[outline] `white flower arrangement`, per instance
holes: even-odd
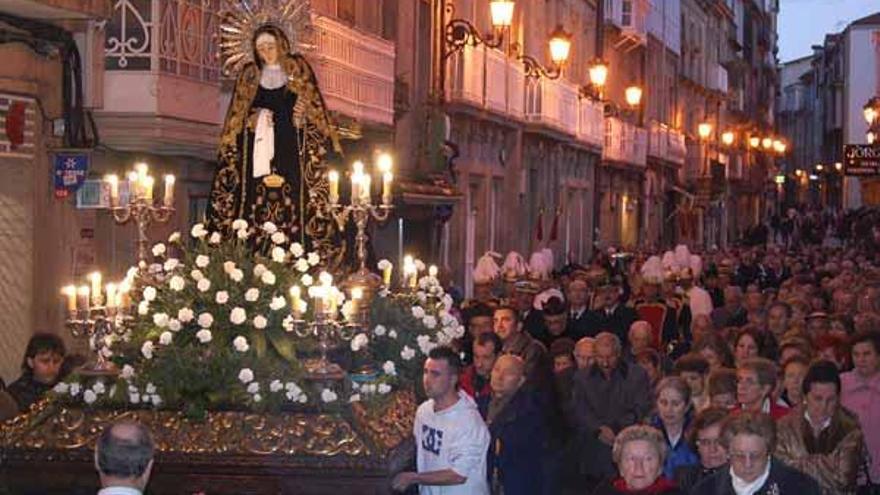
[[[210,343],[213,338],[212,332],[204,327],[196,333],[196,337],[200,343],[205,344]]]
[[[415,318],[420,320],[425,317],[426,314],[424,309],[420,306],[415,306],[413,307],[412,308],[412,314]]]
[[[285,234],[281,232],[276,232],[271,235],[271,240],[273,244],[279,245],[284,244],[287,240],[287,238]]]
[[[233,346],[236,351],[242,353],[246,353],[249,349],[249,345],[246,338],[240,335],[235,337],[233,341]]]
[[[238,378],[243,384],[248,384],[254,380],[254,375],[253,371],[249,368],[244,368],[239,371]]]
[[[295,266],[295,269],[302,273],[307,272],[310,268],[310,266],[308,262],[305,258],[299,258],[295,263],[294,268]],[[312,284],[307,284],[310,285]]]
[[[197,267],[202,268],[206,268],[210,263],[210,258],[206,255],[201,255],[201,254],[196,256],[195,263]]]
[[[308,287],[312,285],[313,285],[314,281],[313,277],[309,274],[304,274],[300,279],[301,282],[303,286]]]
[[[69,391],[70,385],[64,382],[59,382],[53,387],[53,391],[57,394],[67,394]]]
[[[266,285],[274,285],[276,282],[276,278],[275,274],[271,271],[267,271],[262,274],[260,278],[262,282]]]
[[[286,259],[287,253],[283,248],[277,246],[272,249],[271,254],[272,260],[277,263],[284,263]],[[279,233],[273,235],[281,234]]]
[[[297,242],[293,242],[290,246],[289,250],[292,256],[296,258],[303,256],[304,252],[302,245]]]
[[[200,239],[206,236],[208,232],[203,224],[197,223],[192,227],[191,231],[191,235],[193,238]]]
[[[165,272],[170,272],[177,268],[180,264],[180,263],[179,259],[175,258],[168,258],[163,265],[163,268]]]
[[[315,266],[319,264],[320,263],[320,259],[319,255],[315,252],[310,252],[307,257],[307,263],[311,266]]]
[[[349,398],[349,403],[353,403],[358,402],[361,400],[361,397],[359,393],[353,393]]]
[[[419,335],[416,339],[420,350],[423,354],[427,356],[434,347],[436,347],[436,343],[432,342],[430,336],[426,335]]]
[[[154,346],[153,341],[148,340],[143,343],[141,349],[141,353],[145,359],[149,360],[153,358]]]
[[[253,287],[248,289],[245,293],[244,297],[247,302],[255,302],[259,299],[260,293],[259,289]]]
[[[269,221],[267,221],[262,225],[262,229],[268,234],[274,234],[277,230],[277,226],[273,223]]]
[[[70,384],[69,391],[69,392],[71,396],[75,396],[79,395],[82,389],[82,387],[80,383],[74,383]]]
[[[174,275],[169,282],[169,286],[173,291],[178,292],[182,291],[185,287],[185,282],[184,278],[178,275]]]
[[[406,345],[405,344],[400,354],[402,359],[406,361],[412,360],[415,356],[415,350]]]
[[[275,379],[270,382],[269,387],[270,392],[276,393],[282,390],[284,390],[284,386],[280,380],[276,379]]]
[[[209,241],[208,239],[209,244],[216,245],[220,244],[222,237],[220,233],[218,232],[213,232],[209,237]]]
[[[187,307],[185,307],[178,310],[177,317],[178,320],[183,323],[187,323],[193,320],[194,316],[193,310]]]
[[[397,339],[398,335],[396,330],[395,329],[391,329],[388,333],[388,337],[391,339]]]
[[[236,263],[232,261],[225,261],[223,264],[223,269],[225,274],[229,275],[235,270],[237,269]]]
[[[159,344],[164,345],[162,346],[167,346],[171,344],[173,339],[173,334],[169,331],[165,331],[160,335],[159,340]]]
[[[165,328],[169,321],[169,316],[165,313],[155,313],[153,316],[153,324],[160,328]]]
[[[247,319],[246,309],[239,307],[235,307],[230,313],[229,321],[235,325],[240,325],[244,323]]]
[[[143,289],[143,300],[149,302],[154,301],[157,295],[157,290],[154,286],[149,286]]]
[[[259,391],[260,387],[260,386],[259,382],[254,381],[250,383],[246,386],[246,391],[251,394],[255,394]]]
[[[253,318],[253,325],[255,329],[261,330],[265,329],[268,324],[268,320],[262,315],[258,315]]]
[[[248,228],[248,224],[246,220],[240,218],[235,220],[234,220],[232,224],[232,229],[236,231],[249,229]]]
[[[426,315],[422,320],[423,325],[428,329],[432,329],[436,328],[437,324],[437,318],[431,315]]]
[[[384,336],[387,332],[387,328],[380,324],[375,326],[373,332],[375,336],[380,336],[378,337]]]
[[[204,312],[199,315],[197,321],[199,326],[204,329],[208,329],[212,326],[214,319],[210,313]]]
[[[159,257],[164,255],[166,252],[166,246],[162,243],[156,243],[152,248],[152,253],[155,257]]]
[[[181,239],[181,235],[180,232],[175,231],[169,236],[168,241],[169,244],[174,244],[179,243]]]
[[[362,348],[366,347],[369,342],[367,335],[363,333],[359,333],[352,339],[350,344],[352,352],[358,352]]]
[[[135,375],[135,371],[133,367],[129,364],[125,364],[122,368],[120,375],[122,379],[128,381],[132,379]]]
[[[324,388],[321,393],[321,400],[325,403],[330,403],[334,402],[338,399],[338,395],[333,391],[329,389]]]
[[[391,376],[395,376],[397,375],[395,363],[393,361],[387,360],[383,365],[383,372],[387,375]]]
[[[256,265],[255,266],[253,270],[254,274],[255,277],[260,278],[268,269],[264,264],[260,263]]]
[[[83,394],[83,399],[86,404],[90,405],[94,403],[97,399],[97,395],[93,390],[87,389]]]
[[[211,281],[207,278],[203,278],[197,282],[197,289],[201,292],[206,292],[210,289],[211,285]]]
[[[137,310],[138,314],[142,316],[146,316],[149,312],[149,302],[147,301],[142,301],[138,304],[138,308]]]
[[[172,331],[173,332],[177,332],[182,329],[182,325],[180,321],[176,319],[173,318],[169,320],[168,325],[168,329]]]
[[[234,281],[235,282],[240,282],[243,280],[244,274],[242,270],[236,268],[236,269],[232,271],[229,275],[230,279]]]
[[[286,299],[282,296],[277,296],[272,298],[269,306],[272,311],[278,311],[282,309],[286,306]]]
[[[390,385],[386,383],[379,383],[377,389],[379,394],[384,395],[389,393],[392,389]]]
[[[236,237],[241,240],[246,240],[249,236],[249,231],[246,229],[241,229],[236,232]]]
[[[218,304],[222,305],[226,304],[229,300],[229,295],[227,291],[218,291],[215,295],[215,302]]]

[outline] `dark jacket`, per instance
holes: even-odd
[[[781,461],[774,458],[771,462],[770,473],[766,482],[756,493],[756,495],[820,495],[820,489],[818,483],[808,476],[786,465]],[[699,482],[690,493],[694,495],[735,495],[729,468],[726,466],[721,468],[713,475]]]
[[[544,478],[545,468],[541,463],[546,457],[548,437],[546,427],[546,420],[539,398],[527,389],[521,387],[488,424],[491,440],[487,462],[487,473],[490,483],[503,487],[504,495],[539,495],[544,492]]]
[[[566,327],[566,333],[576,341],[581,338],[589,335],[594,323],[590,316],[590,312],[587,307],[584,309],[577,318],[574,318],[569,314]]]
[[[711,476],[718,472],[719,468],[704,468],[701,464],[678,467],[675,471],[675,480],[681,491],[688,494],[702,480]],[[726,465],[723,469],[727,469]]]
[[[461,389],[473,398],[477,405],[481,416],[485,419],[487,415],[489,402],[491,397],[491,387],[489,378],[479,376],[476,371],[474,366],[470,365],[463,370],[459,378],[459,385]]]
[[[631,490],[626,488],[625,484],[621,478],[616,479],[603,482],[593,491],[593,495],[679,495],[684,493],[671,481],[666,478],[661,476],[654,484],[642,490]]]
[[[606,331],[613,333],[619,337],[622,343],[626,343],[630,326],[634,322],[638,320],[638,315],[634,309],[623,304],[618,304],[615,308],[613,312],[609,314],[605,309],[591,311],[589,317],[591,320],[591,328],[588,332],[588,336],[594,336],[601,332]]]
[[[21,412],[26,411],[45,394],[52,389],[53,385],[44,384],[34,379],[32,375],[28,373],[23,375],[17,380],[8,386],[7,391],[16,402]]]
[[[667,444],[667,454],[663,469],[663,476],[673,480],[677,468],[687,466],[698,465],[700,461],[698,455],[691,447],[686,438],[685,434],[688,430],[691,420],[691,414],[688,412],[683,429],[682,434],[674,446],[670,445],[670,440],[662,421],[658,415],[654,415],[649,424],[662,432]]]

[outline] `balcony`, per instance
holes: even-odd
[[[221,0],[117,0],[107,26],[103,50],[104,66],[102,88],[96,101],[94,115],[103,142],[114,148],[133,151],[148,150],[158,153],[214,158],[220,129],[230,96],[222,83],[217,52],[218,13],[221,7]],[[314,17],[317,50],[308,55],[315,70],[329,109],[359,121],[389,126],[393,124],[394,44],[324,17]]]
[[[524,112],[524,71],[521,63],[512,62],[499,50],[487,49],[482,45],[475,47],[467,45],[463,51],[451,55],[448,66],[446,91],[451,101],[465,104],[517,119],[522,119]]]
[[[588,99],[581,99],[578,104],[578,123],[576,136],[579,141],[598,148],[602,147],[604,139],[604,105]]]
[[[648,156],[670,163],[680,165],[684,164],[686,152],[684,135],[678,131],[671,129],[668,126],[654,122],[648,131],[649,144],[648,149]]]
[[[650,0],[605,0],[605,17],[606,21],[618,27],[621,31],[621,39],[617,44],[620,46],[631,42],[637,46],[647,44],[647,37],[648,19],[651,8]]]
[[[636,165],[642,167],[646,166],[647,151],[648,145],[647,130],[614,117],[605,118],[605,138],[603,152],[603,159],[618,162]]]
[[[726,94],[728,91],[728,72],[723,66],[716,64],[710,64],[707,73],[708,82],[707,83],[709,89]]]
[[[366,124],[393,126],[394,111],[393,106],[394,84],[395,45],[391,42],[349,26],[329,17],[316,17],[314,21],[317,49],[312,61],[321,89],[329,109]]]
[[[669,159],[670,161],[679,165],[684,165],[687,155],[686,139],[684,134],[679,131],[670,130],[668,135],[669,141]]]
[[[542,125],[572,136],[578,132],[579,117],[578,100],[578,87],[561,79],[553,80],[545,78],[539,79],[529,79],[525,81],[525,120],[531,123]]]

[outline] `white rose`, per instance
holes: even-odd
[[[56,387],[53,387],[53,391],[58,394],[67,394],[69,390],[69,386],[67,383],[63,382],[59,382],[59,383],[54,386]]]
[[[152,341],[147,340],[141,347],[141,352],[144,357],[149,360],[153,358],[154,345]]]
[[[416,340],[421,351],[424,355],[428,355],[428,354],[437,344],[433,343],[428,335],[419,335]]]
[[[196,333],[196,337],[203,345],[208,343],[213,339],[212,334],[210,330],[206,329],[201,329]]]
[[[159,407],[162,403],[162,400],[160,396],[156,394],[152,394],[151,397],[152,402],[155,407]]]
[[[158,243],[153,246],[152,251],[153,255],[157,257],[164,255],[166,252],[166,248],[164,244],[162,243]]]
[[[181,236],[180,232],[174,232],[169,236],[168,241],[170,243],[177,243],[181,240]]]
[[[242,324],[246,321],[247,317],[245,309],[239,307],[235,307],[230,314],[230,320],[233,324],[238,325]]]
[[[248,393],[255,394],[259,391],[260,387],[259,382],[251,382],[247,387],[246,389]]]
[[[386,361],[383,365],[383,369],[384,373],[390,376],[396,376],[396,370],[395,363],[389,360],[390,361]]]
[[[184,307],[180,309],[177,314],[177,319],[183,323],[187,323],[191,321],[194,317],[194,312],[189,308]]]
[[[292,392],[296,395],[298,395],[302,392],[300,387],[294,382],[287,382],[285,385],[285,390],[289,391],[287,392]]]
[[[411,312],[412,310],[412,315],[417,319],[421,319],[425,317],[425,310],[420,306],[413,306]]]
[[[368,337],[363,333],[358,333],[352,340],[350,345],[353,352],[358,352],[362,348],[366,347],[369,341]]]
[[[155,313],[153,316],[153,323],[158,327],[162,328],[166,327],[169,321],[169,316],[165,313]]]
[[[442,302],[446,311],[449,311],[452,307],[453,303],[453,299],[452,298],[449,294],[445,294],[442,298]]]
[[[310,252],[307,258],[308,264],[314,266],[319,264],[320,263],[320,259],[319,255],[315,252]]]
[[[201,238],[207,235],[208,233],[203,224],[197,223],[192,227],[191,232],[191,236],[195,238]]]
[[[204,268],[208,266],[210,262],[210,258],[206,255],[198,255],[196,258],[195,262],[196,266],[200,268]]]
[[[196,281],[198,282],[204,278],[204,274],[198,269],[193,269],[190,273],[191,278]]]
[[[70,385],[69,392],[71,396],[75,396],[79,395],[80,392],[82,387],[79,383],[74,382]]]
[[[241,382],[245,384],[249,383],[254,380],[254,375],[252,370],[248,368],[244,368],[240,370],[238,378]]]
[[[268,270],[266,266],[261,263],[256,265],[255,266],[253,272],[256,277],[260,277]]]
[[[264,284],[269,285],[274,285],[276,281],[276,277],[273,272],[269,271],[267,271],[261,276],[261,280]]]
[[[174,275],[171,279],[169,283],[170,288],[175,291],[179,292],[183,290],[185,286],[185,282],[184,278],[178,275]]]
[[[303,286],[307,287],[311,286],[314,282],[313,277],[309,274],[304,274],[300,279]]]
[[[257,393],[252,396],[254,402],[259,402],[262,400],[262,396],[258,393]]]
[[[245,300],[249,302],[254,302],[258,300],[259,298],[259,290],[256,288],[249,288],[245,293]]]
[[[262,229],[267,233],[270,234],[274,234],[277,230],[277,228],[275,224],[271,222],[267,221],[262,225]]]
[[[303,273],[308,271],[310,266],[305,258],[298,258],[294,265],[295,269],[302,273]]]
[[[229,275],[232,280],[236,282],[241,282],[243,278],[244,274],[242,270],[238,269],[234,269]]]
[[[229,295],[227,291],[218,291],[215,295],[215,302],[222,305],[227,303],[229,299]]]
[[[148,394],[155,394],[157,389],[156,390],[156,386],[151,382],[148,382],[145,388],[145,393]]]
[[[284,249],[277,246],[272,249],[271,256],[273,260],[277,263],[282,263],[285,261],[286,253]],[[275,235],[280,234],[279,232]]]
[[[93,384],[92,389],[96,394],[100,395],[105,393],[106,391],[105,385],[102,381],[98,381]]]
[[[238,239],[242,240],[246,240],[249,236],[249,231],[246,229],[241,229],[236,232],[236,235]]]
[[[227,261],[223,263],[223,265],[224,273],[229,274],[235,270],[237,268],[235,262],[231,261]]]
[[[246,337],[238,335],[233,341],[233,346],[236,351],[241,352],[246,352],[250,349]]]
[[[336,401],[338,398],[337,394],[334,391],[324,388],[321,393],[321,398],[324,403],[328,403]]]
[[[169,320],[168,325],[168,329],[174,332],[178,332],[182,327],[182,325],[179,320],[173,318]]]
[[[396,339],[398,335],[396,331],[396,330],[393,329],[388,332],[388,337],[392,339]]]
[[[170,258],[165,261],[163,267],[166,272],[170,272],[172,271],[179,266],[180,262],[177,258]]]
[[[389,393],[391,390],[391,386],[386,383],[380,383],[378,386],[378,393],[383,395]]]
[[[286,299],[282,296],[273,297],[270,303],[270,309],[273,311],[277,311],[285,307],[286,303]]]
[[[236,219],[232,224],[232,229],[236,231],[248,228],[248,224],[246,220],[242,219]]]
[[[308,400],[308,399],[307,395],[303,394],[302,394],[298,397],[297,401],[302,404],[305,404]]]
[[[83,394],[83,400],[84,400],[86,404],[90,404],[94,403],[97,399],[97,396],[95,392],[91,390],[87,389]]]
[[[155,287],[149,286],[144,289],[143,294],[143,299],[148,302],[152,301],[156,298],[157,294],[157,290]]]
[[[293,256],[297,258],[301,257],[304,253],[304,250],[301,244],[295,242],[290,245],[290,252]]]
[[[408,361],[414,358],[415,356],[415,351],[411,348],[410,347],[405,345],[402,350],[400,354],[402,359],[406,361]]]
[[[214,319],[210,313],[205,312],[198,315],[198,325],[201,327],[206,329],[211,327],[213,323]]]
[[[423,317],[422,322],[425,327],[429,329],[434,329],[437,325],[437,318],[431,315],[430,315]]]
[[[253,320],[253,324],[255,328],[260,330],[265,329],[268,323],[268,319],[261,315],[257,315]]]
[[[269,388],[272,393],[280,391],[284,389],[284,386],[280,380],[276,379],[270,383]]]
[[[221,235],[219,232],[215,232],[210,235],[209,240],[208,242],[215,245],[220,243],[222,238],[221,239]]]
[[[160,335],[159,339],[159,343],[166,346],[171,344],[173,339],[173,334],[169,331],[165,331]]]
[[[204,278],[197,282],[197,289],[201,292],[206,292],[210,289],[211,285],[210,279]]]
[[[275,244],[282,244],[286,242],[286,236],[281,232],[276,232],[271,235],[271,241]]]
[[[355,393],[350,396],[349,401],[350,403],[359,402],[361,399],[360,394]]]
[[[135,372],[134,368],[127,364],[122,367],[121,374],[120,376],[125,380],[129,380],[134,376]]]
[[[141,403],[140,402],[140,397],[139,393],[135,392],[131,392],[133,393],[129,393],[129,399],[130,403],[135,404]]]

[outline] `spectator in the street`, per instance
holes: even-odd
[[[573,278],[568,284],[565,296],[569,304],[567,324],[566,330],[568,335],[576,339],[586,336],[591,330],[591,320],[588,318],[590,293],[588,283],[582,278]]]
[[[779,301],[775,301],[769,308],[767,314],[767,329],[780,343],[788,327],[792,314],[791,306],[785,302]]]
[[[29,340],[21,365],[22,375],[7,387],[7,392],[14,400],[20,412],[26,411],[44,395],[54,387],[61,378],[60,374],[66,353],[64,343],[57,335],[49,333],[36,333]]]
[[[591,337],[583,337],[576,342],[574,352],[574,356],[577,367],[578,370],[587,369],[591,367],[595,359],[595,338]]]
[[[139,495],[144,492],[149,480],[153,466],[154,444],[149,430],[139,423],[124,421],[107,425],[99,436],[95,448],[95,465],[100,479],[101,489],[97,495]]]
[[[786,415],[789,411],[788,407],[782,406],[771,400],[771,394],[777,385],[777,366],[771,361],[764,358],[751,358],[744,361],[737,366],[737,400],[740,411],[761,412],[768,414],[775,419],[779,419]]]
[[[656,414],[650,419],[650,425],[661,431],[666,442],[667,454],[663,467],[663,476],[672,479],[677,468],[697,464],[698,458],[685,437],[692,418],[692,410],[690,406],[690,387],[680,377],[672,376],[662,379],[657,385],[655,390],[656,398]]]
[[[708,361],[711,370],[722,368],[732,368],[734,365],[734,358],[729,345],[720,336],[714,335],[708,335],[695,346],[694,350]]]
[[[747,311],[742,304],[742,290],[739,286],[731,285],[724,289],[724,306],[714,309],[711,315],[713,325],[717,328],[722,328],[732,326],[738,327],[747,324]]]
[[[501,352],[502,344],[498,336],[493,333],[478,334],[473,344],[473,363],[463,369],[459,382],[461,389],[472,397],[476,403],[482,417],[486,417],[491,396],[491,388],[490,384],[491,372],[497,358]]]
[[[502,341],[502,353],[515,355],[520,357],[524,360],[526,367],[526,374],[529,380],[534,383],[547,384],[550,372],[546,348],[538,341],[532,338],[530,334],[524,331],[522,323],[518,320],[518,313],[514,308],[503,306],[495,310],[493,319],[494,331]]]
[[[868,469],[870,480],[865,481],[880,485],[880,332],[873,331],[856,334],[851,341],[851,352],[854,369],[841,375],[841,401],[844,406],[858,417],[865,438],[870,461]]]
[[[782,363],[782,371],[783,389],[779,399],[788,407],[791,408],[797,407],[803,403],[802,383],[809,367],[809,361],[801,356],[795,355]]]
[[[626,495],[630,494],[675,495],[682,493],[671,480],[663,476],[663,467],[667,453],[666,446],[661,432],[652,427],[644,425],[633,425],[622,430],[615,440],[613,448],[613,459],[619,470],[620,476],[601,484],[592,495]]]
[[[836,364],[829,361],[817,361],[809,368],[803,382],[804,403],[794,409],[792,413],[781,419],[778,424],[776,456],[785,463],[809,475],[819,483],[824,494],[854,494],[856,489],[856,479],[860,466],[863,443],[863,436],[857,420],[842,410],[839,403],[841,384]]]
[[[728,460],[727,452],[721,442],[721,429],[723,420],[728,416],[728,409],[711,407],[700,412],[695,418],[688,433],[691,447],[698,453],[699,463],[691,465],[682,466],[676,469],[675,480],[682,491],[688,492],[703,479],[709,477],[727,464]]]
[[[726,409],[731,409],[735,407],[737,403],[737,379],[736,370],[728,368],[719,368],[710,372],[707,382],[710,406]]]
[[[699,412],[709,407],[710,403],[707,384],[707,380],[709,372],[709,363],[701,356],[695,353],[691,353],[683,356],[676,361],[673,370],[674,374],[681,377],[689,386],[691,391],[691,405],[695,412]]]

